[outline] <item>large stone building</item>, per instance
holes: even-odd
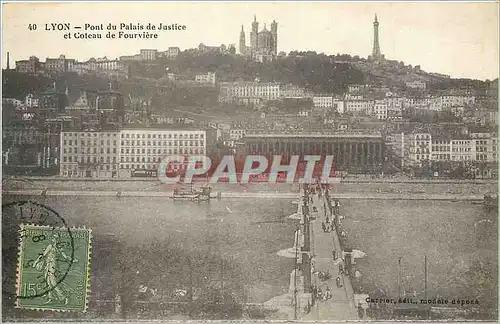
[[[164,127],[160,128],[135,128],[127,128],[122,130],[120,136],[120,169],[125,169],[133,171],[140,170],[156,170],[160,162],[168,155],[207,155],[207,150],[214,146],[216,142],[216,135],[214,130],[199,130],[184,128],[168,128]],[[178,163],[172,166],[174,170],[180,167]]]
[[[278,55],[277,47],[278,40],[277,27],[277,22],[273,20],[271,24],[271,31],[267,30],[266,25],[264,27],[260,32],[258,29],[258,23],[254,14],[254,20],[252,23],[252,27],[250,35],[250,46],[246,46],[246,39],[243,25],[240,33],[239,46],[240,55],[241,54],[261,62],[272,60]]]
[[[415,132],[410,134],[400,133],[390,136],[394,153],[401,161],[401,166],[421,166],[423,161],[437,161],[441,162],[445,161],[461,163],[474,162],[498,162],[498,142],[496,135],[488,133],[471,133],[467,135],[462,134],[448,135],[442,133],[436,134]]]
[[[149,127],[137,127],[133,126],[117,131],[81,131],[77,132],[71,131],[61,133],[60,142],[61,151],[60,156],[61,162],[60,175],[66,177],[97,177],[101,178],[120,177],[131,177],[137,172],[148,171],[152,176],[156,171],[160,162],[168,155],[206,155],[216,144],[216,129],[198,130],[186,128],[164,127],[159,128]],[[176,170],[182,167],[182,163],[174,163],[171,167]]]
[[[88,131],[74,132],[71,131],[67,132],[61,132],[60,153],[60,176],[67,177],[117,177],[119,149],[120,145],[119,140],[119,132],[106,132]]]
[[[35,56],[31,56],[28,60],[24,60],[16,61],[16,71],[18,72],[34,74],[40,71],[42,67],[42,65],[38,58]]]
[[[280,84],[271,82],[267,83],[253,82],[222,82],[220,86],[219,102],[226,103],[238,103],[248,105],[261,103],[261,101],[272,100],[279,100],[281,97]]]
[[[345,170],[364,172],[380,171],[383,165],[385,146],[384,141],[380,133],[301,133],[299,132],[291,134],[259,132],[247,132],[242,140],[245,143],[244,154],[279,155],[286,157],[293,155],[333,155],[335,160],[334,163],[335,169],[340,171]]]

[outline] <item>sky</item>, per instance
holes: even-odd
[[[250,39],[251,23],[255,14],[261,30],[266,25],[268,30],[273,19],[278,23],[278,51],[309,50],[327,54],[348,54],[363,57],[370,55],[373,45],[373,16],[378,15],[380,48],[387,59],[403,61],[407,64],[418,65],[425,71],[447,74],[457,78],[492,79],[499,78],[499,61],[498,2],[423,2],[417,3],[381,2],[212,2],[182,3],[178,2],[66,3],[3,3],[2,7],[2,68],[6,67],[6,53],[10,52],[11,68],[16,60],[22,60],[34,55],[44,62],[47,57],[54,58],[62,54],[80,61],[105,56],[109,58],[137,54],[142,47],[165,50],[170,46],[176,46],[182,49],[197,47],[200,43],[211,46],[235,44],[237,49],[242,24],[246,33],[247,46]],[[58,23],[70,23],[77,26],[87,24],[118,24],[123,23],[160,25],[176,23],[186,26],[186,30],[172,31],[155,31],[159,35],[157,39],[64,39],[64,31],[45,31],[45,24]],[[29,24],[37,24],[37,30],[29,30]],[[71,29],[71,34],[79,30]]]

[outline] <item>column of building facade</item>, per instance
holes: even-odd
[[[379,153],[380,155],[379,151],[380,147],[379,147],[378,143],[374,143],[375,153],[374,164],[377,165],[379,161]]]
[[[367,163],[368,165],[372,165],[372,143],[370,140],[367,144]]]
[[[355,161],[355,165],[358,166],[360,165],[360,144],[357,140],[354,145],[355,145],[355,155],[354,157]]]
[[[379,164],[383,164],[384,159],[383,144],[381,143],[377,144],[379,145]]]
[[[339,162],[339,166],[341,166],[343,168],[345,164],[345,150],[344,143],[340,141],[338,149]]]
[[[349,158],[348,163],[349,167],[351,167],[353,163],[352,164],[353,157],[352,159],[353,155],[353,153],[354,147],[353,149],[352,142],[350,141],[348,142],[349,148]]]

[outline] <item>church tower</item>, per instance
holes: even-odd
[[[258,23],[256,19],[256,17],[254,14],[254,20],[252,23],[252,29],[250,37],[251,37],[251,47],[252,53],[255,53],[258,49]]]
[[[277,24],[275,20],[273,20],[273,21],[271,24],[271,35],[272,53],[273,55],[277,55],[277,45],[278,39],[277,28]]]
[[[382,54],[381,54],[379,42],[379,29],[378,31],[379,24],[378,19],[376,13],[373,25],[374,27],[374,38],[372,55],[372,59],[379,60],[377,59],[382,59],[384,58]]]
[[[244,28],[242,24],[240,35],[239,42],[239,51],[241,55],[246,55],[246,42]]]

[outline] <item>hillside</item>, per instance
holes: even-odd
[[[111,82],[114,88],[124,93],[128,101],[128,95],[150,97],[153,107],[172,108],[183,106],[197,106],[208,107],[217,104],[218,88],[194,87],[192,85],[169,81],[166,77],[167,72],[177,74],[182,80],[193,80],[198,73],[216,72],[220,81],[235,81],[239,80],[252,81],[258,78],[262,82],[279,82],[283,84],[294,84],[316,93],[327,93],[340,94],[346,91],[348,85],[369,83],[389,86],[403,87],[406,81],[422,80],[428,82],[431,91],[465,88],[485,91],[498,84],[498,80],[491,82],[485,82],[478,80],[447,78],[443,76],[422,71],[419,66],[406,66],[403,62],[389,61],[378,63],[354,56],[337,54],[328,56],[314,52],[290,52],[288,56],[266,63],[255,62],[233,54],[211,54],[199,55],[191,51],[183,51],[177,60],[160,59],[152,62],[133,62],[129,67],[129,79],[110,81],[106,76],[78,75],[74,73],[67,73],[52,77],[31,75],[10,71],[3,71],[3,97],[22,99],[29,93],[36,93],[53,86],[53,81],[57,83],[58,90],[64,91],[66,84],[71,94],[78,96],[81,89],[90,90],[106,90]]]

